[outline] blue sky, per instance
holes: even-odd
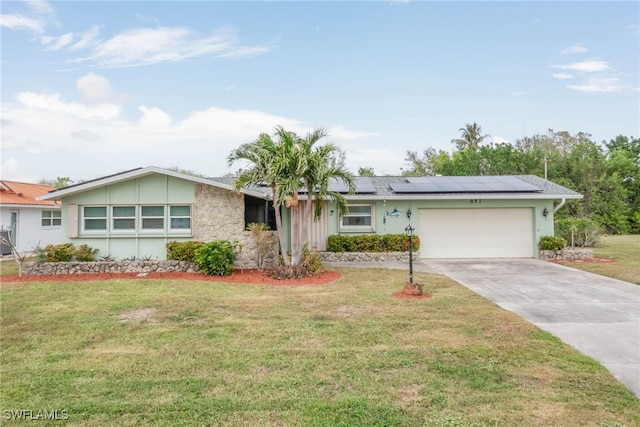
[[[464,124],[477,122],[494,142],[514,142],[521,137],[547,133],[548,129],[590,133],[596,143],[621,135],[640,137],[640,2],[502,2],[376,1],[366,2],[64,1],[1,1],[1,178],[32,182],[64,176],[83,181],[140,166],[178,167],[217,177],[243,165],[226,166],[226,157],[233,149],[280,125],[302,135],[318,127],[327,128],[330,140],[345,150],[347,167],[355,173],[359,167],[373,167],[377,174],[401,174],[407,150],[422,152],[429,147],[450,151]]]

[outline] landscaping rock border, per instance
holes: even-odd
[[[194,263],[185,261],[167,260],[153,260],[151,261],[120,261],[76,262],[56,262],[28,263],[24,269],[23,274],[28,275],[50,275],[73,274],[104,273],[141,273],[156,272],[160,273],[169,272],[189,272],[187,273],[200,272]]]
[[[409,252],[318,252],[321,260],[324,262],[399,262],[409,262]],[[419,259],[419,252],[413,252],[413,259]]]
[[[589,260],[593,259],[593,252],[591,249],[581,248],[574,249],[564,249],[555,251],[553,250],[539,250],[539,259],[549,261],[552,260],[562,260],[566,261],[577,260]]]

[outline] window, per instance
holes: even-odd
[[[147,235],[171,233],[189,234],[191,230],[191,205],[111,205],[109,206],[83,206],[81,210],[82,216],[82,231],[88,234],[96,234],[100,233],[106,235],[110,233],[121,235],[143,233]],[[56,224],[61,225],[61,218],[53,216],[52,220]],[[43,225],[46,220],[43,213]]]
[[[54,227],[61,226],[61,211],[57,210],[54,211],[50,210],[42,211],[41,219],[41,223],[42,227]]]
[[[347,208],[347,213],[341,218],[340,229],[343,231],[374,231],[373,210],[373,205],[349,205]]]
[[[165,206],[141,206],[141,230],[163,230],[165,221]]]
[[[112,206],[112,227],[114,231],[127,230],[135,230],[136,226],[136,210],[135,206]]]
[[[99,207],[83,207],[83,220],[84,230],[102,230],[106,231],[107,227],[107,209],[104,205]]]
[[[190,206],[170,206],[170,228],[173,230],[187,230],[191,228],[191,211]]]

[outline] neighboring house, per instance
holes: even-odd
[[[47,201],[37,200],[37,197],[46,194],[55,188],[45,185],[0,180],[0,232],[2,236],[10,240],[19,252],[29,252],[35,250],[38,246],[43,247],[49,244],[56,244],[62,242],[62,219],[60,206],[53,201]],[[11,250],[9,244],[4,244],[1,249],[2,255],[10,254]]]
[[[349,205],[349,212],[340,218],[334,204],[330,203],[323,210],[322,217],[309,227],[305,218],[291,216],[288,208],[282,208],[283,226],[287,237],[293,221],[301,221],[308,232],[309,249],[324,251],[330,234],[402,234],[410,224],[421,239],[420,257],[427,258],[537,257],[539,237],[554,234],[554,203],[558,210],[566,199],[581,198],[580,194],[535,176],[431,177],[356,177],[357,193],[345,196]],[[153,167],[146,167],[120,173],[60,189],[39,199],[62,201],[63,233],[65,240],[99,249],[101,255],[110,255],[118,259],[149,256],[161,259],[166,258],[165,243],[174,240],[227,240],[239,242],[244,246],[240,256],[245,258],[244,265],[254,257],[250,234],[245,229],[249,222],[266,222],[274,229],[270,187],[255,187],[233,191],[233,178],[201,178]],[[333,190],[346,193],[345,186],[334,185]],[[300,212],[304,211],[305,198],[303,194]]]

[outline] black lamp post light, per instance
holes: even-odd
[[[405,283],[402,293],[406,295],[415,296],[423,296],[423,285],[414,282],[413,273],[413,238],[415,229],[409,224],[405,229],[405,233],[408,238],[409,262],[409,281]],[[410,217],[410,210],[408,213],[408,217]]]

